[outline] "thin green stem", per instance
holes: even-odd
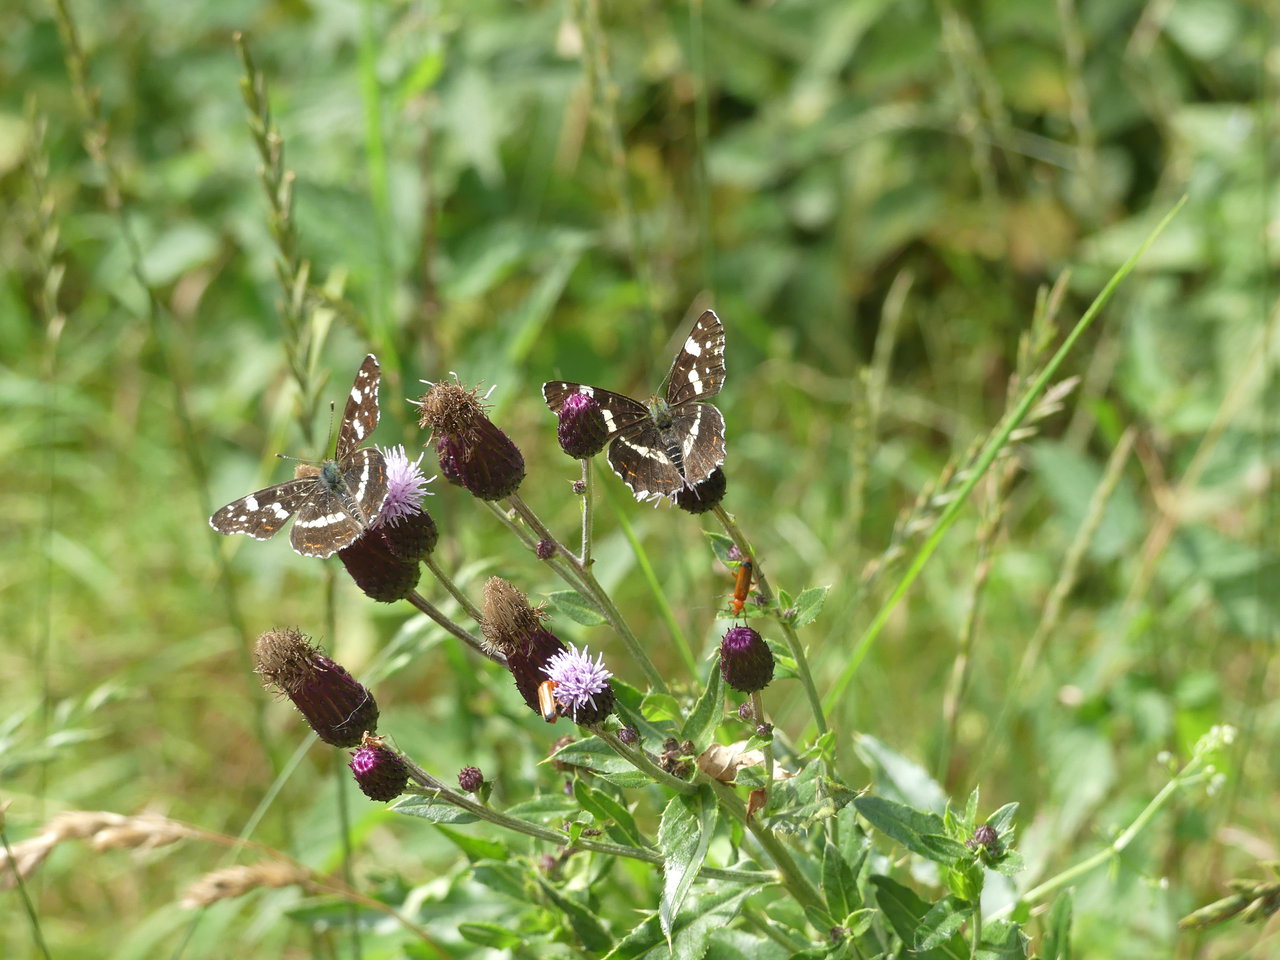
[[[449,633],[471,646],[475,651],[497,663],[505,664],[505,660],[497,653],[489,650],[481,639],[463,628],[415,591],[405,598],[417,609],[426,615]]]
[[[426,558],[423,562],[439,582],[470,617],[478,623],[482,620],[481,612],[452,579],[438,564],[433,553]]]
[[[31,898],[24,877],[18,868],[10,841],[3,825],[3,811],[0,809],[0,841],[5,853],[5,861],[13,878],[13,882],[19,892],[37,950],[45,960],[50,960],[51,955],[44,939],[39,915]]]
[[[767,794],[772,785],[774,776],[774,759],[772,747],[772,737],[764,741],[763,751],[765,762],[766,780],[765,789]],[[764,709],[762,696],[760,691],[755,691],[750,694],[752,707],[757,725],[767,723]]]
[[[619,755],[631,763],[639,770],[658,782],[677,792],[687,795],[697,791],[697,787],[689,782],[675,777],[664,770],[652,761],[647,753],[622,743],[615,734],[599,726],[587,727]]]
[[[983,918],[980,898],[972,905],[970,928],[970,952],[971,960],[976,960],[981,944]]]
[[[583,491],[582,496],[582,535],[579,559],[583,569],[590,569],[593,562],[592,553],[592,528],[594,483],[590,457],[580,460],[581,464]]]
[[[584,838],[573,840],[564,833],[495,810],[451,789],[424,770],[407,757],[401,755],[409,770],[411,778],[420,786],[405,791],[422,796],[440,799],[500,827],[560,846],[634,859],[656,865],[663,862],[662,854],[651,850],[607,841]],[[776,883],[780,878],[772,872],[703,867],[699,875],[705,878],[740,883]]]
[[[829,690],[824,703],[830,708],[839,703],[869,650],[888,621],[893,611],[908,591],[968,501],[973,491],[994,462],[1016,428],[1023,422],[1066,358],[1123,281],[1188,200],[1184,195],[1157,225],[1135,252],[1111,278],[1028,388],[1020,402],[998,427],[987,442],[968,476],[942,514],[887,600],[877,612],[855,647],[843,672]]]
[[[716,505],[713,512],[743,556],[751,559],[758,591],[775,615],[797,666],[797,673],[808,698],[814,719],[814,724],[819,734],[826,732],[827,728],[822,700],[816,688],[803,646],[793,627],[777,608],[776,596],[758,556],[752,549],[749,542],[736,521],[721,505]]]

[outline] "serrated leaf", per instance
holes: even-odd
[[[494,861],[487,861],[473,866],[470,872],[471,877],[478,883],[513,899],[518,902],[527,899],[527,890],[524,880],[524,872],[510,863],[498,863]]]
[[[537,821],[547,821],[558,820],[572,814],[577,808],[573,799],[557,792],[542,795],[507,808],[505,812],[510,816]]]
[[[465,854],[470,861],[487,860],[505,861],[509,856],[509,851],[505,844],[499,841],[467,835],[450,829],[442,824],[437,824],[438,831],[447,838]]]
[[[1014,850],[1008,850],[996,861],[992,865],[992,869],[1002,875],[1011,877],[1025,869],[1025,863],[1021,854]]]
[[[570,926],[589,954],[602,954],[613,946],[613,939],[592,911],[563,893],[539,876],[537,882],[541,892],[568,920]]]
[[[878,875],[871,878],[871,882],[876,892],[876,903],[900,939],[906,944],[913,944],[923,919],[931,907],[911,890],[888,877]],[[968,957],[968,951],[960,938],[954,937],[932,949],[911,953],[911,960],[961,960]]]
[[[711,531],[703,531],[707,538],[716,557],[727,566],[731,567],[737,562],[730,559],[730,552],[735,545],[734,541],[726,535]]]
[[[859,904],[855,883],[854,874],[837,847],[828,841],[824,849],[822,868],[822,889],[831,912],[838,918],[843,918],[853,911]]]
[[[708,682],[706,688],[690,713],[680,733],[680,739],[693,741],[697,751],[703,750],[713,738],[715,730],[723,718],[723,680],[717,663],[712,665]]]
[[[829,586],[807,588],[797,597],[794,603],[795,615],[791,622],[797,627],[804,626],[814,621],[819,616],[830,588]]]
[[[1001,807],[987,819],[986,823],[996,830],[997,834],[1003,839],[1010,830],[1019,806],[1018,802],[1011,802]]]
[[[1045,925],[1045,932],[1041,942],[1042,960],[1071,960],[1070,934],[1073,917],[1073,892],[1069,889],[1058,896],[1049,912]]]
[[[610,822],[618,835],[615,839],[637,847],[647,846],[643,839],[631,813],[613,797],[603,791],[594,789],[581,780],[577,780],[574,784],[575,799],[600,822]]]
[[[395,812],[421,818],[439,824],[465,824],[477,822],[479,818],[468,812],[437,798],[415,795],[401,799],[390,808]]]
[[[982,941],[975,955],[976,960],[1024,960],[1028,955],[1029,941],[1018,924],[1005,921],[991,921],[983,926]]]
[[[921,836],[920,840],[926,849],[930,851],[929,859],[942,864],[950,864],[965,858],[969,852],[964,844],[940,834],[927,834]]]
[[[934,814],[922,813],[910,807],[881,797],[863,796],[853,801],[859,813],[876,828],[912,852],[931,860],[935,857],[923,838],[927,835],[940,833],[943,828],[942,819]]]
[[[586,626],[597,626],[605,624],[607,620],[597,607],[575,591],[568,590],[555,592],[545,596],[553,610],[566,616],[577,623]]]
[[[960,931],[971,914],[971,906],[962,900],[948,896],[934,905],[923,918],[916,932],[916,940],[913,949],[917,951],[931,950],[942,945]]]
[[[969,824],[975,824],[980,800],[980,791],[978,787],[975,787],[968,799],[965,812],[965,821]]]
[[[670,942],[675,919],[706,857],[717,816],[718,806],[710,800],[703,789],[691,795],[675,795],[664,809],[659,830],[658,845],[663,857],[663,886],[659,911],[659,919],[663,932]]]
[[[687,908],[677,919],[669,944],[663,933],[657,914],[651,913],[617,944],[605,960],[637,960],[643,956],[647,960],[664,960],[671,957],[680,960],[700,960],[706,954],[713,935],[726,927],[737,914],[745,900],[760,888],[725,887],[691,900]],[[769,954],[749,954],[750,960]]]
[[[874,773],[880,794],[917,808],[941,814],[945,810],[947,803],[946,794],[923,767],[890,748],[880,740],[867,735],[860,735],[855,738],[855,748],[858,754]]]
[[[500,950],[504,949],[515,950],[525,944],[525,938],[506,927],[494,924],[473,922],[464,922],[457,925],[457,931],[465,940],[482,946]]]

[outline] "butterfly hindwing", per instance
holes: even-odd
[[[544,398],[549,408],[558,415],[565,400],[571,395],[578,393],[593,397],[600,406],[610,438],[628,431],[637,424],[649,419],[649,412],[645,405],[627,396],[600,388],[572,382],[553,381],[544,384],[543,389]]]
[[[674,496],[687,482],[666,451],[659,431],[651,420],[627,435],[619,435],[608,448],[607,458],[613,470],[632,491],[637,500],[643,502],[647,500]]]

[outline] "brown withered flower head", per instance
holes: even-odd
[[[540,608],[532,607],[523,593],[502,578],[492,577],[485,583],[481,631],[488,645],[495,651],[504,655],[519,692],[531,709],[539,713],[538,688],[547,678],[541,669],[553,656],[566,650],[565,645],[542,624],[548,615]]]
[[[268,685],[274,687],[291,700],[321,740],[339,747],[357,747],[366,732],[376,732],[379,711],[372,694],[341,666],[323,654],[299,630],[288,628],[263,633],[255,647],[256,670]]]
[[[490,421],[477,390],[467,390],[458,382],[442,382],[433,385],[418,402],[421,427],[430,430],[435,441],[442,474],[452,483],[463,487],[481,500],[500,500],[516,492],[525,475],[524,457],[507,435]]]

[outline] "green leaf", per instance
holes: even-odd
[[[1011,877],[1025,869],[1025,863],[1021,854],[1014,850],[1007,850],[1001,857],[992,864],[992,869],[1002,875]]]
[[[595,605],[575,591],[567,590],[548,594],[546,598],[554,611],[567,617],[579,624],[586,626],[597,626],[607,623],[607,620]]]
[[[401,799],[390,808],[395,812],[424,819],[439,824],[466,824],[476,822],[479,818],[468,812],[436,798],[416,795]]]
[[[920,841],[925,848],[930,851],[929,859],[942,864],[950,864],[967,857],[970,853],[963,843],[941,834],[927,834],[920,837]]]
[[[1058,896],[1049,912],[1045,925],[1045,932],[1041,942],[1042,960],[1071,960],[1070,934],[1073,917],[1073,892],[1069,889]]]
[[[708,540],[716,557],[728,567],[733,567],[736,561],[730,559],[730,552],[735,545],[734,541],[729,537],[723,534],[711,531],[703,531]]]
[[[996,811],[987,819],[986,823],[996,830],[997,834],[1002,840],[1010,832],[1019,804],[1014,801],[1003,806]]]
[[[715,730],[723,718],[723,682],[718,663],[714,663],[709,671],[710,675],[706,688],[686,720],[679,739],[692,741],[698,751],[705,749],[713,739]]]
[[[657,842],[664,859],[663,884],[659,913],[660,924],[666,937],[671,940],[675,919],[705,859],[714,830],[718,808],[704,789],[690,795],[678,795],[672,798],[663,811]]]
[[[603,954],[613,946],[613,938],[596,917],[594,912],[561,892],[538,875],[537,882],[541,892],[565,917],[584,948],[592,955]]]
[[[760,888],[752,887],[723,886],[703,896],[691,898],[686,909],[677,918],[668,943],[657,914],[651,913],[617,943],[607,960],[633,960],[643,957],[647,960],[665,960],[672,957],[681,960],[700,960],[704,955],[718,957],[724,960],[757,960],[762,957],[774,960],[776,955],[770,951],[762,953],[735,951],[731,947],[739,938],[726,938],[723,950],[710,949],[713,936],[723,931],[736,916],[743,902]]]
[[[888,877],[878,875],[871,878],[871,882],[876,892],[876,903],[900,939],[908,945],[916,942],[916,932],[931,907],[911,890]],[[968,957],[969,952],[959,937],[954,937],[932,949],[911,953],[911,960],[961,960]]]
[[[638,847],[647,846],[630,812],[614,798],[603,791],[594,789],[580,779],[574,782],[575,797],[584,809],[588,810],[600,823],[611,823],[616,830],[616,840]]]
[[[471,922],[464,922],[457,925],[457,931],[465,940],[482,946],[500,950],[506,949],[515,951],[525,943],[525,938],[508,928],[495,924]]]
[[[982,941],[975,955],[976,960],[1024,960],[1028,955],[1029,941],[1018,924],[1005,921],[991,921],[984,925]]]
[[[972,911],[972,905],[949,895],[933,906],[924,917],[916,931],[913,949],[917,951],[928,951],[940,946],[954,936],[961,930]]]
[[[825,602],[830,586],[807,588],[797,597],[794,603],[795,615],[792,619],[792,624],[797,627],[804,626],[814,621],[819,615]]]
[[[470,836],[450,829],[442,824],[437,824],[438,831],[447,838],[465,854],[470,861],[487,860],[505,861],[510,855],[507,846],[499,841]]]
[[[855,740],[855,749],[859,756],[873,770],[879,793],[916,808],[942,814],[948,802],[945,793],[923,767],[893,750],[876,738],[866,735],[858,735]]]
[[[922,813],[908,806],[881,797],[863,796],[853,801],[859,813],[875,827],[912,852],[933,861],[936,855],[923,840],[924,836],[941,833],[943,827],[941,818],[934,814]]]
[[[854,874],[837,847],[828,841],[824,849],[822,868],[822,889],[830,911],[838,918],[843,918],[859,906],[860,899],[857,893]]]

